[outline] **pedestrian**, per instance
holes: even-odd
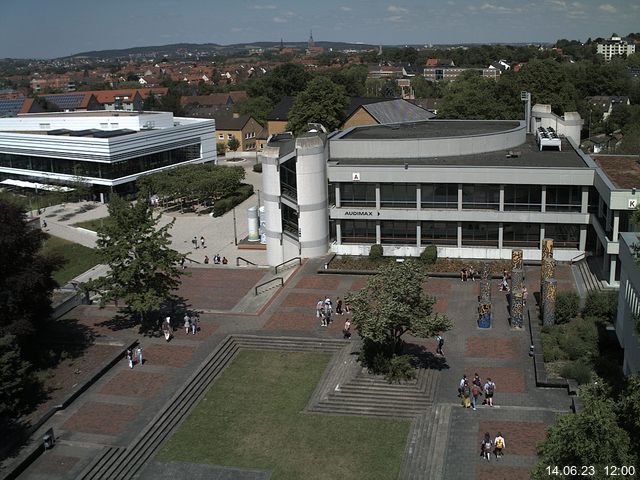
[[[197,326],[198,320],[198,316],[196,315],[194,315],[191,320],[191,326],[192,334],[195,335],[198,329],[198,324]]]
[[[349,319],[348,318],[345,322],[343,330],[343,335],[345,339],[350,339],[351,337],[351,330],[350,332],[351,327],[351,323]]]
[[[143,364],[143,355],[141,346],[138,346],[136,350],[137,360],[138,358],[138,364],[141,365]]]
[[[317,318],[321,318],[324,310],[324,301],[321,299],[320,298],[317,302],[316,307],[316,314]]]
[[[127,349],[126,352],[126,356],[128,363],[130,369],[133,369],[133,358],[131,349]]]
[[[495,390],[495,384],[491,379],[490,377],[487,377],[487,381],[484,386],[485,395],[487,404],[491,407],[493,407],[493,398]]]
[[[349,302],[346,298],[344,304],[344,311],[347,315],[348,314],[351,312],[351,307]]]
[[[477,402],[479,397],[481,393],[481,388],[477,385],[474,382],[471,387],[471,402],[472,408],[475,412],[476,410]]]
[[[205,254],[204,260],[204,264],[209,264],[209,257],[206,255]]]
[[[170,340],[172,333],[171,319],[168,315],[165,320],[165,322],[163,322],[162,329],[164,335],[167,342]]]
[[[466,267],[463,267],[461,270],[461,281],[465,282],[466,280],[467,282],[467,272]]]
[[[343,303],[339,296],[337,300],[336,310],[336,314],[341,315],[343,315]]]
[[[47,224],[46,220],[43,220],[42,224],[42,228],[46,230],[47,228]]]
[[[331,323],[332,309],[332,303],[331,299],[327,296],[324,302],[324,311],[327,322],[327,323]]]
[[[462,390],[462,404],[464,408],[470,408],[471,406],[471,390],[468,381],[465,380]]]
[[[185,259],[184,255],[181,259],[180,266],[181,264],[182,269],[186,269],[185,263]]]
[[[205,240],[204,236],[201,236],[200,238],[200,242],[201,246],[203,249],[206,248],[205,244]]]
[[[522,295],[523,301],[523,306],[527,307],[526,306],[526,305],[528,297],[528,290],[525,285],[525,287],[523,287]]]
[[[436,354],[440,355],[444,355],[443,354],[442,348],[444,344],[444,339],[441,333],[438,333],[436,337]]]
[[[492,443],[491,438],[489,432],[485,432],[484,437],[481,444],[481,456],[489,462],[490,460]]]
[[[501,432],[498,432],[497,435],[494,440],[494,453],[496,457],[496,461],[497,460],[504,455],[503,450],[505,447],[506,449],[506,444],[503,436],[502,436]]]
[[[466,374],[463,374],[462,378],[460,380],[458,390],[458,397],[461,397],[463,390],[465,384],[467,380]]]
[[[214,257],[214,264],[220,264],[221,262],[219,254],[215,254]]]
[[[325,310],[322,310],[320,311],[321,327],[327,327],[328,325],[328,323]]]
[[[476,273],[474,268],[473,267],[469,267],[468,274],[468,278],[475,282],[475,277]]]
[[[185,333],[188,335],[191,327],[191,319],[187,312],[183,318],[184,322]]]
[[[228,259],[227,261],[226,257],[223,256],[222,260],[222,264],[225,265],[229,264],[228,263]]]
[[[198,246],[198,241],[196,236],[194,236],[192,240],[192,244],[193,244],[195,249],[196,249],[200,248]]]

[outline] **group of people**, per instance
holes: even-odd
[[[192,240],[192,243],[194,247],[194,249],[198,249],[200,244],[202,249],[206,248],[205,242],[205,238],[202,236],[200,237],[200,241],[198,241],[198,239],[195,235]]]
[[[481,457],[490,462],[491,453],[495,454],[496,460],[497,460],[504,455],[503,451],[506,447],[506,442],[500,431],[492,441],[489,432],[485,432],[483,439],[481,443],[481,449],[480,453]]]
[[[229,263],[225,256],[221,258],[219,254],[215,254],[213,258],[213,264],[221,264],[225,265]],[[205,264],[209,264],[210,260],[208,256],[206,255],[205,254],[204,261]]]
[[[461,270],[461,281],[465,282],[469,280],[473,281],[477,281],[476,280],[478,273],[474,268],[470,266],[471,267],[463,267]]]
[[[142,349],[139,345],[135,350],[129,349],[126,350],[126,357],[129,367],[129,368],[133,369],[135,364],[142,365],[143,363],[143,358]]]
[[[332,322],[333,304],[331,297],[327,296],[324,300],[321,298],[317,301],[316,308],[316,315],[321,321],[320,327],[327,327]],[[348,301],[344,301],[338,296],[336,303],[335,313],[338,315],[342,315],[351,313],[351,307]],[[343,335],[345,339],[351,338],[351,322],[349,318],[347,318],[343,328]]]
[[[493,399],[496,385],[489,376],[484,384],[478,374],[476,372],[472,381],[470,383],[465,373],[459,382],[458,393],[458,397],[461,398],[461,403],[464,408],[472,408],[475,412],[480,396],[484,395],[485,399],[483,400],[482,404],[490,407],[494,407]]]
[[[184,323],[185,332],[188,336],[189,333],[195,335],[198,329],[199,318],[197,314],[190,316],[188,312],[186,312],[183,319]]]

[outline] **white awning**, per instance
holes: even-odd
[[[36,189],[48,191],[63,192],[67,192],[75,190],[69,187],[63,186],[44,184],[25,181],[12,179],[6,179],[0,183],[1,184],[16,186],[18,187]]]

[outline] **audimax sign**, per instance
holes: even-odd
[[[344,214],[346,216],[362,216],[366,217],[369,216],[373,216],[374,211],[345,211]],[[378,216],[380,215],[379,211],[378,213],[377,211]]]

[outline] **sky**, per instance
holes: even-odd
[[[182,43],[208,43],[229,44],[262,41],[306,42],[312,29],[315,41],[338,41],[388,45],[462,43],[520,43],[553,42],[561,38],[584,40],[590,37],[609,37],[613,32],[623,35],[640,30],[640,0],[421,0],[282,0],[11,0],[2,0],[0,15],[0,58],[53,58],[87,51]]]

